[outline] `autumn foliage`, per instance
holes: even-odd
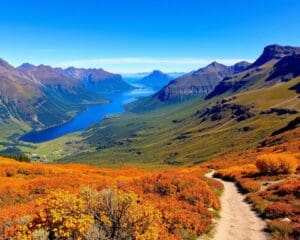
[[[286,154],[280,153],[282,154],[266,154],[259,156],[256,162],[256,165],[260,172],[264,174],[285,174],[294,173],[298,167],[298,163],[297,159],[290,154]]]
[[[136,240],[175,239],[194,238],[210,230],[214,213],[220,206],[217,193],[221,191],[222,185],[213,180],[206,179],[204,175],[208,169],[200,167],[186,168],[155,173],[133,168],[113,170],[75,164],[55,165],[50,165],[30,163],[23,163],[8,159],[0,159],[0,212],[0,238],[9,239],[62,239],[129,239]]]
[[[216,168],[215,176],[227,180],[236,182],[237,186],[246,194],[246,199],[251,203],[258,213],[268,219],[267,224],[273,238],[277,240],[282,239],[288,240],[297,239],[300,233],[300,213],[299,206],[300,180],[298,176],[297,167],[299,170],[298,150],[292,154],[285,151],[278,146],[276,148],[282,150],[278,153],[270,152],[264,153],[260,150],[259,152],[246,153],[241,155],[230,155],[223,158],[230,158],[225,164],[218,159],[206,164]]]

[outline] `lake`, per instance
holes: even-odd
[[[121,93],[117,93],[110,95],[107,98],[111,101],[106,104],[96,105],[92,105],[88,106],[86,110],[78,114],[71,120],[63,124],[49,128],[38,131],[33,131],[26,134],[19,139],[26,142],[39,143],[55,139],[74,132],[81,131],[86,129],[92,125],[99,122],[104,119],[105,116],[109,114],[117,114],[121,113],[125,111],[124,106],[126,104],[136,100],[139,98],[148,96],[154,93],[152,89],[145,86],[136,84],[131,84],[137,88],[129,92]]]

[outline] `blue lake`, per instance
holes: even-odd
[[[100,105],[92,105],[88,106],[86,110],[82,112],[77,115],[72,119],[64,124],[42,130],[38,131],[33,131],[26,134],[19,139],[26,142],[39,143],[47,141],[52,140],[65,135],[71,133],[84,130],[92,125],[101,121],[106,115],[111,114],[117,114],[121,113],[125,111],[124,106],[126,104],[136,100],[141,97],[145,97],[153,94],[153,90],[144,86],[133,84],[137,88],[129,92],[121,93],[117,93],[107,96],[110,101],[109,103]]]

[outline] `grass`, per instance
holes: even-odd
[[[48,142],[20,147],[23,151],[38,154],[48,161],[71,162],[76,162],[108,167],[133,166],[142,166],[150,169],[186,166],[205,161],[220,154],[231,152],[243,152],[255,147],[266,137],[276,130],[284,126],[300,114],[287,114],[283,115],[271,114],[259,114],[272,107],[289,108],[300,111],[300,105],[297,92],[288,89],[297,84],[300,78],[296,79],[269,87],[257,88],[263,86],[263,81],[259,80],[245,92],[240,92],[227,98],[226,104],[236,104],[248,107],[254,116],[243,121],[238,121],[232,118],[232,113],[226,108],[222,114],[222,118],[213,122],[208,114],[206,121],[200,120],[197,111],[202,111],[219,103],[223,96],[205,101],[201,98],[194,98],[179,104],[165,104],[159,108],[155,107],[151,110],[130,112],[109,117],[85,131],[67,135]],[[137,109],[137,103],[129,105],[128,109]],[[254,74],[256,78],[261,75],[259,72]]]
[[[142,113],[126,113],[111,119],[107,119],[81,135],[83,141],[89,144],[92,151],[64,158],[63,161],[71,161],[109,167],[132,165],[141,165],[147,167],[158,166],[171,167],[192,165],[209,159],[219,154],[231,152],[242,152],[256,147],[262,139],[268,136],[275,130],[284,126],[299,114],[288,115],[267,114],[261,115],[260,112],[274,106],[289,107],[300,111],[296,92],[288,89],[300,80],[296,79],[284,84],[279,84],[272,87],[239,94],[228,103],[254,106],[250,111],[255,113],[254,117],[238,122],[234,120],[227,114],[219,121],[206,121],[201,123],[195,115],[196,111],[214,105],[217,100],[204,101],[200,99],[193,99],[182,104],[169,105],[162,108]],[[249,131],[242,130],[249,127]]]

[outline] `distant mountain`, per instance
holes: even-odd
[[[72,161],[76,159],[85,163],[102,164],[105,158],[105,164],[115,164],[115,159],[122,159],[123,163],[167,164],[174,165],[195,164],[221,154],[246,151],[260,145],[269,145],[283,141],[281,134],[299,129],[300,109],[299,101],[300,85],[300,55],[297,47],[272,46],[266,47],[262,54],[254,64],[240,63],[230,67],[215,63],[174,80],[155,95],[145,99],[141,99],[126,106],[129,111],[144,113],[142,114],[125,114],[119,117],[95,125],[83,134],[81,142],[85,142],[95,149],[90,152],[86,152],[73,156],[68,156],[66,161]],[[209,84],[218,84],[206,99],[191,99],[191,101],[177,101],[175,106],[170,100],[187,96],[205,94],[214,87]],[[300,137],[297,131],[287,135],[291,139]],[[276,136],[271,142],[262,140],[272,135]],[[287,147],[277,148],[273,151],[280,152],[285,151]],[[299,152],[298,143],[294,145],[295,152]],[[66,148],[70,148],[66,143]]]
[[[167,72],[166,74],[170,76],[170,77],[174,79],[182,76],[188,73],[184,72]]]
[[[180,77],[172,81],[154,96],[161,101],[175,100],[188,98],[194,96],[204,96],[211,92],[215,87],[222,79],[235,73],[240,72],[246,69],[250,64],[246,62],[237,63],[233,66],[226,66],[217,62],[213,62],[207,66],[191,73]]]
[[[279,81],[287,81],[295,76],[299,75],[299,58],[300,48],[297,47],[274,45],[269,46],[265,47],[263,52],[259,58],[244,71],[223,79],[207,97],[207,99],[220,95],[225,94],[231,94],[235,92],[246,90],[253,88],[257,88],[262,87],[271,86],[275,84]]]
[[[172,77],[158,70],[155,70],[147,76],[138,81],[138,83],[148,86],[154,89],[155,90],[159,90],[164,86],[166,85],[171,81]]]
[[[37,82],[39,82],[45,86],[46,87],[56,88],[61,90],[70,91],[74,91],[75,89],[80,87],[80,82],[73,78],[67,75],[62,68],[52,68],[51,66],[43,65],[36,66],[29,64],[24,64],[17,68],[17,70],[25,74],[32,79],[33,79]]]
[[[88,89],[100,92],[105,93],[120,91],[127,91],[133,88],[132,86],[125,82],[119,74],[113,74],[102,69],[87,69],[70,67],[70,68],[65,69],[64,72],[70,77],[77,80],[78,81],[82,82]]]
[[[77,69],[73,68],[65,69],[42,65],[37,66],[27,63],[15,68],[0,58],[0,121],[8,120],[12,117],[18,120],[25,122],[33,127],[45,127],[61,123],[71,117],[71,112],[75,112],[84,109],[87,102],[101,102],[105,101],[103,95],[117,91],[125,91],[132,88],[130,85],[123,81],[120,75],[110,73],[100,69]]]

